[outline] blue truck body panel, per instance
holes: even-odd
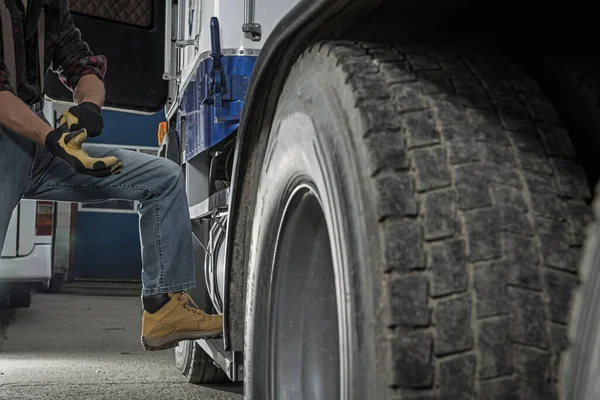
[[[188,161],[197,155],[220,143],[237,129],[239,122],[247,87],[257,58],[253,56],[224,56],[221,58],[224,74],[226,91],[221,94],[222,106],[215,99],[218,95],[212,92],[211,87],[213,58],[208,58],[201,61],[194,77],[185,90],[178,109],[176,129],[180,135],[182,131],[182,118],[185,118],[185,137],[181,139],[186,143],[184,161]]]

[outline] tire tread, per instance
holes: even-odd
[[[577,258],[582,239],[581,230],[590,216],[585,202],[590,198],[583,170],[560,144],[570,144],[567,132],[561,127],[558,116],[539,89],[523,72],[500,56],[484,57],[424,44],[401,47],[343,41],[319,43],[307,50],[302,58],[327,57],[345,74],[345,83],[351,87],[359,137],[370,182],[383,246],[382,313],[385,320],[389,399],[409,398],[550,399],[558,397],[556,366],[565,342],[565,320],[561,317],[570,304],[572,291],[577,284]]]
[[[215,364],[210,357],[197,343],[194,342],[189,345],[192,345],[188,361],[186,359],[187,365],[182,371],[182,373],[190,383],[197,384],[208,384],[228,382],[229,379],[223,370]]]

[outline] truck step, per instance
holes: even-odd
[[[189,207],[190,218],[193,220],[206,219],[212,217],[216,213],[227,210],[230,200],[230,194],[229,187],[228,187],[212,195],[200,203]]]

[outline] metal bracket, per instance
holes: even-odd
[[[243,381],[244,377],[244,361],[242,352],[234,351],[225,351],[224,348],[222,339],[201,339],[196,341],[202,348],[226,374],[232,381]]]
[[[242,31],[247,35],[245,36],[249,38],[253,41],[257,42],[261,40],[262,36],[262,29],[260,24],[258,23],[244,23],[242,26]]]
[[[255,22],[254,18],[255,4],[255,0],[244,0],[244,22],[242,26],[242,30],[245,34],[245,36],[256,42],[261,40],[262,36],[262,32],[261,25]]]
[[[179,48],[184,48],[190,46],[194,46],[197,51],[199,47],[199,35],[195,35],[197,36],[193,39],[182,40],[178,40],[174,42],[176,47]]]
[[[218,192],[213,194],[198,204],[189,207],[190,217],[193,220],[209,219],[214,218],[215,214],[227,210],[230,198],[229,199],[230,186]]]

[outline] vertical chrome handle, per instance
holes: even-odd
[[[253,41],[260,41],[262,37],[261,25],[255,22],[254,18],[255,6],[255,0],[244,0],[244,23],[242,26],[242,31],[247,35],[245,36],[249,38]]]
[[[172,47],[173,49],[172,26],[172,12],[173,4],[172,0],[165,0],[165,33],[164,56],[164,65],[163,80],[172,80],[177,78],[173,75]]]
[[[252,24],[254,21],[254,0],[244,0],[244,14],[245,16],[244,21],[244,25]]]

